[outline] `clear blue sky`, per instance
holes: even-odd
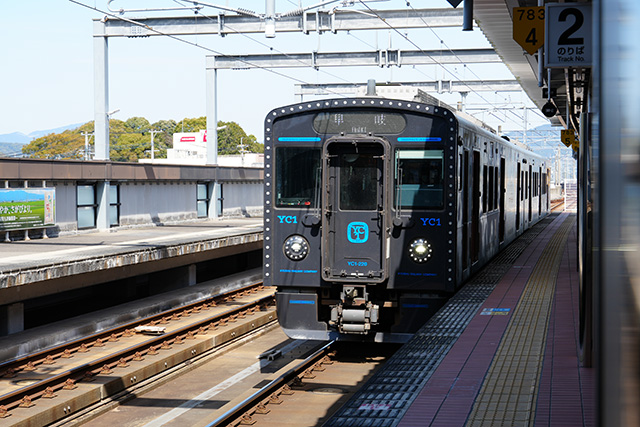
[[[68,1],[20,1],[0,0],[0,134],[15,132],[28,133],[93,120],[93,19],[103,15]],[[109,109],[121,109],[114,117],[122,120],[139,115],[152,121],[205,116],[205,56],[211,52],[164,37],[151,37],[140,39],[110,39],[109,44]],[[294,81],[262,70],[219,71],[219,120],[237,122],[261,141],[264,115],[274,107],[297,102],[294,96]],[[276,39],[267,39],[262,35],[220,37],[216,36],[184,37],[184,39],[229,55],[274,52],[323,52],[371,50],[377,46],[414,50],[413,46],[397,34],[387,31],[344,34],[277,35]],[[370,68],[285,69],[278,72],[309,83],[364,82],[371,78],[381,81],[426,81],[438,78],[456,79],[435,66],[380,69]],[[451,48],[489,46],[480,31],[464,32],[459,29],[440,30],[413,30],[406,32],[410,40],[426,50],[440,48],[442,39]],[[505,66],[475,66],[451,68],[460,79],[512,78]],[[413,1],[409,8],[404,0],[369,2],[371,9],[405,9],[429,7],[452,8],[446,0]],[[213,0],[209,2],[264,13],[265,0]],[[112,3],[111,8],[130,8],[154,5],[177,5],[173,0],[118,0]],[[487,115],[486,120],[494,126],[501,125],[505,129],[517,129],[522,126],[513,121],[515,115],[500,120]],[[524,102],[526,97],[516,94],[496,96],[490,93],[486,98],[496,105],[502,105],[509,96],[513,102]],[[276,0],[276,12],[281,13],[294,9],[301,3],[297,0]],[[78,0],[92,7],[107,10],[107,0]],[[302,6],[317,4],[321,0],[303,0]],[[141,13],[125,13],[125,17],[135,19]],[[203,13],[215,15],[216,9],[206,8]],[[450,97],[444,101],[456,104],[457,96]],[[530,113],[529,126],[540,124],[535,121]],[[364,9],[358,2],[351,9]]]

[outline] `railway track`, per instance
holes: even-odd
[[[0,365],[0,381],[2,393],[0,397],[0,423],[4,425],[42,425],[57,421],[176,366],[271,322],[276,320],[273,289],[263,287],[261,283],[255,283],[234,291],[133,322],[78,340]]]
[[[208,427],[253,425],[262,426],[310,426],[321,425],[359,389],[386,361],[400,346],[392,345],[336,342],[332,342],[317,342],[315,351],[304,359],[294,361],[284,372],[257,391],[208,424]]]
[[[557,200],[552,200],[550,204],[550,211],[552,212],[556,212],[562,210],[564,207],[564,199],[559,199]]]

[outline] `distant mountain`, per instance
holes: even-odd
[[[23,144],[28,144],[31,140],[53,133],[60,133],[66,130],[70,130],[75,129],[84,124],[85,123],[78,123],[76,124],[72,124],[52,129],[34,131],[28,134],[28,135],[21,132],[16,132],[5,134],[0,134],[0,143],[11,143],[25,145]]]
[[[32,138],[25,134],[20,132],[15,132],[7,134],[0,134],[0,143],[8,143],[21,144],[26,144],[30,142]]]
[[[20,143],[4,143],[0,142],[0,156],[9,156],[13,157],[17,156],[17,157],[21,156],[21,151],[24,144]]]
[[[47,130],[43,130],[31,132],[28,137],[32,139],[38,138],[52,133],[60,133],[66,130],[72,130],[77,128],[81,126],[87,122],[72,124],[56,128]]]

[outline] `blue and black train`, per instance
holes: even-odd
[[[265,122],[264,283],[276,287],[279,322],[289,337],[312,339],[345,339],[405,342],[468,278],[509,243],[549,212],[548,169],[545,159],[440,106],[378,98],[359,98],[315,101],[282,107],[269,112]]]

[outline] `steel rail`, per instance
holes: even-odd
[[[69,341],[54,347],[25,356],[13,359],[0,363],[0,378],[9,375],[14,375],[25,370],[29,371],[41,364],[51,364],[55,359],[68,357],[74,352],[85,352],[93,347],[101,347],[107,342],[116,340],[131,333],[137,326],[155,326],[159,324],[163,324],[181,317],[186,313],[195,312],[202,310],[237,297],[242,296],[253,289],[260,289],[263,281],[258,281],[226,293],[214,296],[178,307],[166,310],[147,317],[122,324],[75,340]]]
[[[256,407],[258,407],[262,401],[267,400],[269,396],[276,394],[279,390],[284,388],[312,366],[320,362],[331,350],[336,341],[330,341],[300,363],[269,383],[218,418],[206,426],[213,427],[228,425]]]
[[[28,407],[33,405],[33,401],[43,397],[48,398],[55,397],[57,391],[74,389],[79,381],[88,382],[93,381],[98,374],[110,374],[115,367],[127,367],[129,362],[143,360],[145,356],[158,354],[158,350],[168,349],[175,344],[181,344],[187,339],[193,339],[199,334],[204,334],[210,329],[216,329],[220,326],[225,326],[228,321],[236,321],[238,317],[255,312],[267,306],[273,304],[274,296],[270,294],[259,299],[224,311],[193,323],[157,336],[153,336],[143,342],[124,349],[118,350],[108,355],[87,363],[82,364],[70,369],[19,389],[0,396],[0,418],[16,407]],[[244,295],[251,289],[262,286],[253,284],[234,291],[208,299],[209,303],[213,300],[229,300],[231,295],[237,296]],[[168,311],[176,314],[182,311],[173,309],[151,317],[165,319]],[[127,335],[122,335],[131,329],[129,324],[127,328],[121,327],[115,328],[124,331],[117,339]],[[148,324],[150,319],[144,319],[133,324]],[[69,355],[70,351],[67,347],[63,354]],[[193,309],[194,304],[190,304],[189,312]],[[200,306],[206,303],[201,301]]]

